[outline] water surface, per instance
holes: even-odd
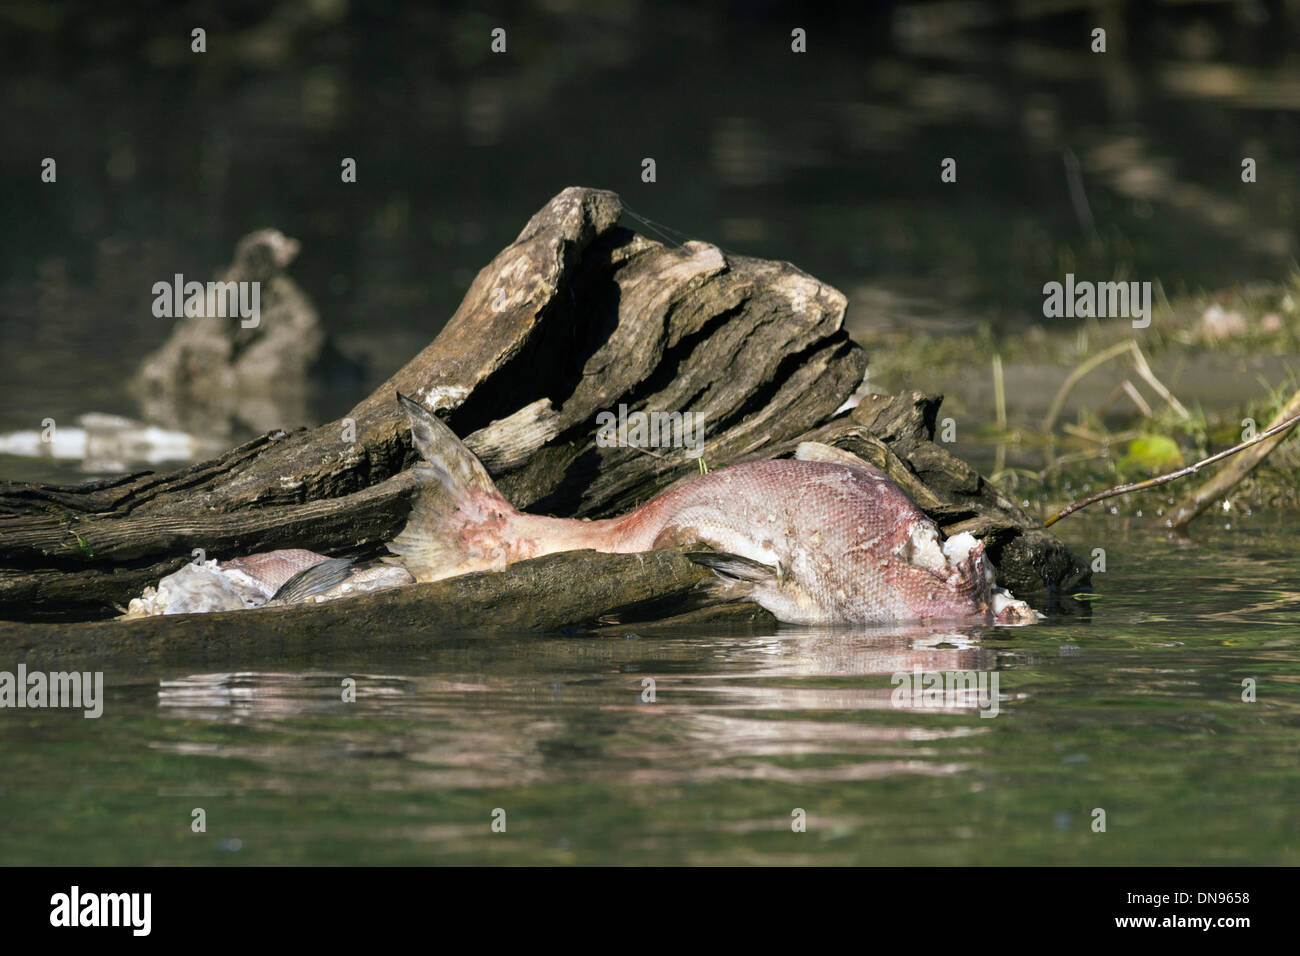
[[[1009,19],[1003,4],[843,5],[808,18],[809,54],[789,53],[789,18],[769,6],[632,3],[517,3],[508,58],[490,58],[485,38],[496,23],[469,3],[393,11],[362,4],[261,4],[254,22],[211,24],[211,52],[199,60],[178,44],[194,25],[179,7],[113,12],[101,4],[15,5],[0,36],[9,147],[0,154],[0,193],[12,227],[0,233],[0,345],[6,357],[0,433],[73,423],[84,412],[142,415],[125,382],[172,328],[150,312],[155,281],[215,275],[242,234],[273,225],[304,242],[292,270],[344,351],[367,365],[366,380],[319,390],[285,428],[337,418],[435,336],[480,268],[562,187],[611,187],[641,216],[627,223],[663,241],[704,238],[731,252],[792,261],[850,296],[850,332],[938,333],[987,326],[1011,338],[1042,321],[1041,285],[1066,274],[1156,282],[1166,294],[1285,279],[1296,261],[1300,94],[1288,12],[1279,4],[1114,5],[1105,11],[1113,45],[1104,58],[1085,51],[1095,12],[1053,4]],[[1300,552],[1294,515],[1206,518],[1195,548],[1169,542],[1144,519],[1076,516],[1056,527],[1078,555],[1107,552],[1090,609],[1034,628],[957,634],[620,630],[603,636],[423,634],[419,652],[112,670],[103,718],[30,710],[0,712],[0,863],[1299,863]],[[892,675],[916,668],[998,675],[998,717],[968,705],[924,711],[891,707]],[[1284,378],[1291,355],[1214,370],[1221,387],[1199,366],[1169,382],[1185,398],[1229,408]],[[965,381],[909,383],[947,392],[965,438],[994,417],[983,364]],[[70,482],[99,473],[84,462],[0,458],[2,478]],[[1007,367],[1011,419],[1054,394],[1056,371]],[[43,156],[58,157],[58,184],[38,182]],[[339,183],[340,157],[358,159],[358,183]],[[1241,156],[1258,159],[1259,183],[1240,182]],[[939,182],[939,160],[959,159],[958,183]],[[967,28],[925,22],[929,16],[973,16]],[[658,160],[657,182],[641,181],[642,158]],[[357,701],[342,702],[343,679],[357,680]],[[1257,681],[1257,702],[1241,701],[1244,679]],[[194,809],[206,811],[206,832],[190,829]]]
[[[1300,819],[1300,560],[1295,525],[1256,515],[1204,525],[1191,548],[1130,520],[1086,516],[1061,525],[1076,553],[1107,550],[1089,616],[1071,615],[1036,627],[951,633],[826,631],[783,627],[769,634],[622,629],[599,636],[548,634],[444,635],[430,627],[419,650],[280,662],[254,671],[227,660],[206,668],[140,668],[107,672],[108,700],[100,720],[60,711],[9,711],[0,716],[0,862],[86,864],[570,863],[1083,864],[1300,863],[1296,837]],[[924,710],[894,708],[892,675],[917,669],[997,674],[997,716],[982,718],[976,699]],[[206,833],[190,830],[194,808],[206,811]],[[357,680],[356,702],[341,701],[346,677]],[[1246,677],[1257,683],[1257,702],[1241,701]],[[796,808],[806,812],[807,832],[791,831]],[[1096,808],[1106,811],[1106,832],[1092,831]],[[495,810],[505,810],[505,833],[491,829]],[[646,678],[654,680],[654,702],[643,701]]]

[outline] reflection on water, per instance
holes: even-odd
[[[616,189],[645,217],[739,253],[791,260],[850,294],[852,330],[940,331],[989,323],[1013,334],[1041,316],[1041,285],[1064,274],[1158,281],[1167,292],[1283,277],[1294,260],[1300,101],[1292,4],[1159,5],[900,4],[868,13],[868,28],[810,19],[810,54],[788,55],[788,29],[755,6],[670,12],[636,1],[612,5],[519,4],[516,57],[489,62],[479,11],[453,3],[404,23],[360,5],[295,4],[219,44],[200,66],[173,42],[192,26],[161,5],[153,23],[113,30],[114,11],[7,23],[5,207],[23,227],[0,234],[0,346],[8,359],[0,433],[29,446],[48,417],[63,425],[94,411],[99,429],[146,416],[188,434],[178,412],[142,414],[125,382],[173,328],[152,315],[153,284],[176,275],[215,277],[241,234],[272,225],[303,240],[293,273],[345,355],[368,363],[371,378],[237,417],[245,428],[288,427],[336,418],[430,340],[480,268],[554,192],[573,183]],[[1029,628],[962,633],[781,631],[772,634],[664,632],[607,636],[425,634],[417,650],[278,662],[267,671],[218,660],[193,673],[149,665],[105,675],[110,695],[99,721],[49,710],[0,712],[0,863],[1142,863],[1299,863],[1300,563],[1294,528],[1257,514],[1203,525],[1198,548],[1184,548],[1137,524],[1080,516],[1058,526],[1075,553],[1108,552],[1092,612]],[[895,675],[983,676],[998,714],[969,692],[897,708]],[[6,457],[0,471],[14,480],[77,480],[81,465]],[[1080,46],[1094,13],[1105,17],[1113,46],[1103,59]],[[1214,400],[1231,403],[1255,380],[1235,367]],[[32,157],[59,156],[58,186],[37,183]],[[358,155],[358,182],[339,190],[338,158]],[[959,157],[958,184],[938,183],[938,158]],[[660,182],[641,183],[641,156],[658,157]],[[1259,183],[1240,182],[1242,154],[1259,161]],[[1108,831],[1092,831],[1094,809],[1106,809]],[[191,829],[194,808],[207,811],[207,831]]]
[[[414,652],[380,651],[247,668],[234,661],[196,670],[149,667],[106,674],[105,715],[95,722],[55,712],[8,711],[0,718],[0,860],[18,862],[475,863],[1090,863],[1297,862],[1300,784],[1295,745],[1300,726],[1300,559],[1293,527],[1246,517],[1245,534],[1205,527],[1195,549],[1122,521],[1086,518],[1063,528],[1077,552],[1098,544],[1108,551],[1108,572],[1097,575],[1092,617],[1067,616],[1035,627],[954,632],[782,629],[770,634],[631,630],[599,635],[427,633]],[[975,690],[896,707],[899,684],[933,674],[973,677]],[[190,831],[192,810],[207,811],[207,832]],[[1091,830],[1096,808],[1107,813],[1106,833]],[[506,832],[491,830],[498,808],[506,814]],[[803,811],[807,832],[792,832],[795,811]]]
[[[225,441],[169,430],[121,416],[88,413],[77,417],[77,426],[61,426],[53,419],[45,419],[41,431],[27,429],[0,435],[0,454],[70,463],[82,471],[93,474],[121,473],[133,468],[191,461],[206,455],[215,456],[226,449]]]
[[[345,704],[359,700],[369,701],[410,696],[415,690],[415,682],[399,677],[281,673],[240,672],[191,675],[159,682],[158,700],[162,712],[174,711],[179,717],[241,721],[280,717],[348,712]],[[344,690],[344,681],[352,681],[351,685]]]
[[[158,684],[159,715],[166,718],[219,720],[250,727],[274,729],[274,721],[309,716],[346,717],[348,728],[340,747],[367,749],[366,725],[389,718],[418,723],[397,752],[421,766],[420,779],[435,786],[488,788],[509,785],[521,770],[530,780],[552,769],[546,755],[562,754],[574,726],[567,720],[539,719],[540,715],[576,710],[606,729],[598,761],[576,765],[583,777],[610,781],[676,783],[736,775],[775,779],[788,773],[777,766],[717,766],[774,755],[857,754],[863,762],[812,772],[817,779],[868,779],[899,771],[947,773],[955,768],[918,762],[914,742],[978,734],[977,728],[871,726],[860,721],[861,712],[891,709],[892,683],[859,679],[879,675],[985,670],[996,666],[996,657],[979,646],[979,634],[840,634],[820,636],[795,631],[766,637],[723,640],[718,657],[694,635],[652,642],[650,657],[639,654],[623,639],[581,640],[584,674],[540,682],[535,674],[419,676],[251,672],[190,675]],[[916,713],[974,714],[981,705],[973,692],[916,703]],[[660,670],[657,658],[664,653],[694,657],[698,668]],[[300,760],[312,767],[322,754],[288,748],[276,758],[279,767]],[[210,751],[217,756],[249,756],[242,744]],[[347,681],[355,681],[352,702],[345,702]],[[817,713],[818,719],[785,719],[798,713]],[[643,681],[653,673],[653,700]],[[557,645],[549,649],[563,656],[566,647]]]

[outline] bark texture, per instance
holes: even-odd
[[[459,308],[429,345],[343,419],[309,430],[271,432],[215,459],[168,474],[138,474],[71,487],[0,483],[0,618],[71,620],[104,617],[201,550],[210,559],[294,546],[358,559],[376,556],[404,524],[413,485],[404,469],[414,461],[408,428],[393,393],[400,390],[438,412],[484,462],[501,489],[520,508],[562,516],[605,516],[625,511],[698,467],[683,448],[600,447],[596,416],[602,412],[673,412],[702,416],[704,458],[711,469],[742,460],[792,454],[799,441],[813,439],[837,445],[885,468],[946,531],[971,530],[988,541],[1002,580],[1019,593],[1067,589],[1087,581],[1085,566],[973,470],[932,441],[938,397],[860,395],[867,357],[841,329],[847,300],[840,292],[787,263],[727,255],[711,244],[693,241],[671,248],[620,225],[621,201],[608,191],[569,187],[550,201],[476,277]],[[568,581],[566,594],[536,592],[533,599],[573,608],[571,624],[589,619],[582,609],[639,603],[637,587],[615,597],[604,593],[595,565],[607,564],[613,577],[624,558],[602,555],[587,572]],[[312,618],[350,617],[359,600],[309,608]],[[307,626],[307,616],[293,610],[274,619]],[[557,625],[549,611],[526,626]],[[496,583],[507,590],[516,579],[506,574]],[[434,602],[440,620],[450,605]]]

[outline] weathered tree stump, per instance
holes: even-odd
[[[881,463],[946,530],[970,530],[986,538],[1005,584],[1026,593],[1070,587],[1087,579],[1084,566],[967,466],[932,443],[936,399],[866,397],[849,414],[839,414],[863,380],[867,356],[841,330],[846,303],[843,294],[787,264],[730,255],[703,241],[670,248],[619,225],[621,201],[611,192],[570,187],[551,200],[476,278],[457,311],[432,343],[343,419],[314,429],[270,433],[214,459],[167,475],[135,475],[70,487],[8,483],[0,485],[0,618],[77,620],[105,616],[202,549],[208,559],[292,546],[361,559],[376,556],[405,523],[412,484],[404,470],[414,459],[404,415],[393,398],[399,389],[439,412],[485,464],[504,493],[520,508],[564,516],[603,516],[622,512],[698,467],[681,448],[659,452],[597,445],[596,415],[619,409],[692,413],[706,422],[703,456],[710,467],[791,453],[800,439],[824,440]],[[310,613],[329,616],[329,605],[318,605]],[[571,583],[579,600],[588,584]]]

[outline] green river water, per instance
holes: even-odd
[[[1202,527],[1191,548],[1105,515],[1068,522],[1062,533],[1077,553],[1107,550],[1088,617],[1070,615],[1029,628],[959,633],[818,631],[791,627],[760,635],[719,632],[445,635],[432,626],[420,651],[281,662],[257,671],[218,661],[210,668],[108,672],[104,714],[95,721],[70,711],[10,711],[0,725],[6,773],[0,783],[0,861],[33,864],[811,863],[830,864],[1296,864],[1300,789],[1300,558],[1295,528],[1262,514]],[[997,674],[997,716],[983,717],[975,700],[925,709],[892,707],[893,675],[917,669]],[[358,682],[355,703],[341,700],[346,676]],[[1247,677],[1256,682],[1256,701],[1241,700]],[[206,814],[206,831],[192,829],[196,807]],[[654,679],[654,702],[645,702],[644,679]],[[1105,811],[1105,832],[1094,831],[1097,808]],[[794,830],[795,810],[804,810],[805,832]]]
[[[8,146],[0,155],[0,344],[6,359],[0,434],[73,424],[86,412],[141,417],[126,381],[172,330],[150,310],[155,281],[216,276],[245,232],[273,225],[304,243],[293,272],[342,350],[366,366],[359,380],[334,382],[276,419],[287,428],[342,416],[434,338],[479,271],[560,188],[580,184],[617,190],[630,208],[627,225],[664,240],[708,239],[729,252],[791,261],[849,296],[849,334],[971,332],[1014,338],[1043,321],[1042,284],[1065,275],[1150,281],[1168,297],[1288,279],[1300,229],[1300,73],[1283,4],[1105,4],[1113,46],[1103,58],[1086,50],[1095,15],[1087,5],[932,4],[942,16],[987,11],[987,24],[928,31],[910,4],[850,5],[808,15],[809,55],[790,54],[790,20],[759,5],[519,3],[510,22],[511,57],[490,55],[485,39],[496,21],[475,4],[449,3],[403,13],[383,5],[269,4],[244,26],[209,24],[212,51],[200,60],[184,49],[194,19],[180,8],[18,3],[1,15]],[[1205,517],[1191,547],[1168,541],[1153,522],[1095,509],[1054,526],[1076,554],[1107,553],[1086,610],[1029,628],[958,634],[621,630],[607,634],[422,634],[418,652],[358,651],[350,656],[107,670],[103,717],[53,710],[0,711],[0,864],[318,864],[351,863],[1295,864],[1300,861],[1300,518],[1293,514]],[[1284,381],[1292,355],[1266,356],[1168,378],[1187,404],[1230,411]],[[892,707],[893,677],[915,669],[997,676],[999,709]],[[994,421],[988,356],[976,356],[966,381],[880,383],[942,389],[965,437]],[[1007,364],[1010,422],[1037,421],[1066,371]],[[2,457],[2,479],[71,482],[99,475],[85,461]],[[258,432],[236,420],[212,436],[226,449]],[[340,157],[358,157],[359,181],[339,183]],[[960,159],[957,183],[939,181],[940,159]],[[45,156],[58,158],[58,185],[37,178]],[[1259,182],[1241,182],[1242,156],[1258,160]],[[658,159],[658,181],[642,180],[643,157]],[[344,679],[356,679],[356,702],[341,699]]]

